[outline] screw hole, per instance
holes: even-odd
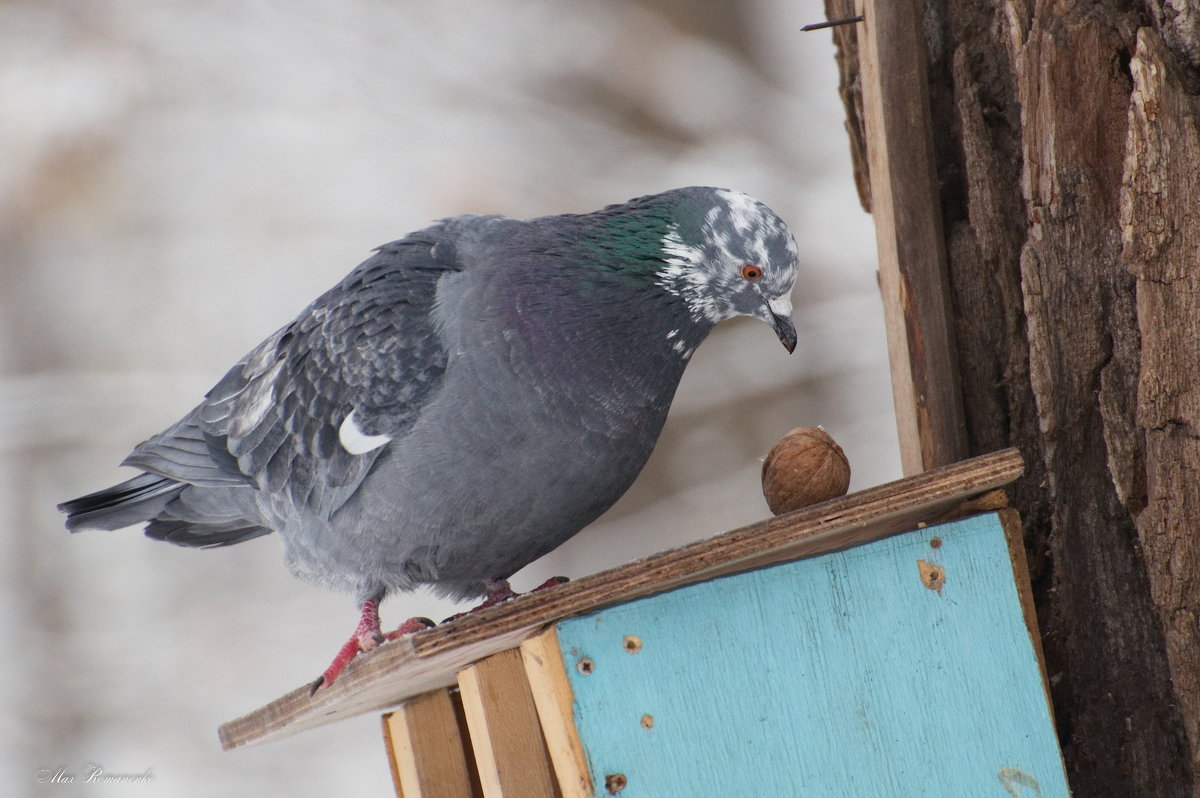
[[[614,795],[623,790],[627,785],[627,779],[625,775],[621,773],[614,773],[612,774],[607,774],[605,778],[605,788],[610,795]]]

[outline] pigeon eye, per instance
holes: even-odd
[[[741,269],[741,275],[746,279],[753,282],[758,280],[762,275],[762,270],[759,266],[752,264],[744,264]]]

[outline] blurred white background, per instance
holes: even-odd
[[[67,536],[54,504],[127,477],[115,467],[131,447],[189,410],[227,367],[381,244],[452,213],[498,212],[520,217],[583,211],[676,186],[706,184],[738,188],[766,202],[790,223],[802,248],[802,270],[795,297],[800,346],[790,359],[767,327],[747,319],[722,326],[698,352],[679,392],[664,438],[639,482],[608,516],[513,580],[520,591],[556,574],[579,576],[766,517],[758,480],[761,456],[790,427],[821,424],[844,445],[854,471],[852,490],[896,478],[899,468],[870,224],[854,193],[829,33],[798,30],[823,16],[818,2],[513,2],[76,0],[0,1],[0,592],[5,655],[0,662],[0,794],[388,796],[391,786],[375,714],[231,754],[220,752],[215,727],[317,676],[358,620],[352,600],[291,579],[271,536],[221,551],[194,551],[150,541],[134,530]],[[457,608],[419,593],[383,605],[385,627],[417,613],[441,619]],[[153,772],[150,784],[108,788],[78,783],[90,762],[112,773]],[[36,784],[38,770],[75,772],[76,784]]]

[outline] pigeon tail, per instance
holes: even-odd
[[[58,509],[68,515],[66,522],[67,529],[72,532],[88,529],[114,530],[145,522],[155,517],[187,486],[183,483],[153,474],[143,473],[119,484],[58,505]]]
[[[156,474],[143,473],[115,486],[58,505],[58,509],[68,514],[65,526],[72,532],[94,529],[109,531],[146,523],[145,534],[151,538],[189,547],[205,548],[235,544],[267,534],[272,531],[234,513],[222,516],[212,512],[197,512],[196,504],[203,510],[206,504],[223,501],[227,496],[212,489],[203,490],[197,495],[195,486]]]

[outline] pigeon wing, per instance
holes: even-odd
[[[437,227],[387,245],[235,365],[187,418],[137,448],[125,463],[193,484],[218,486],[249,485],[268,493],[285,494],[291,503],[329,517],[354,493],[389,440],[402,436],[440,385],[447,364],[447,352],[433,316],[438,283],[447,272],[459,269],[452,244]]]

